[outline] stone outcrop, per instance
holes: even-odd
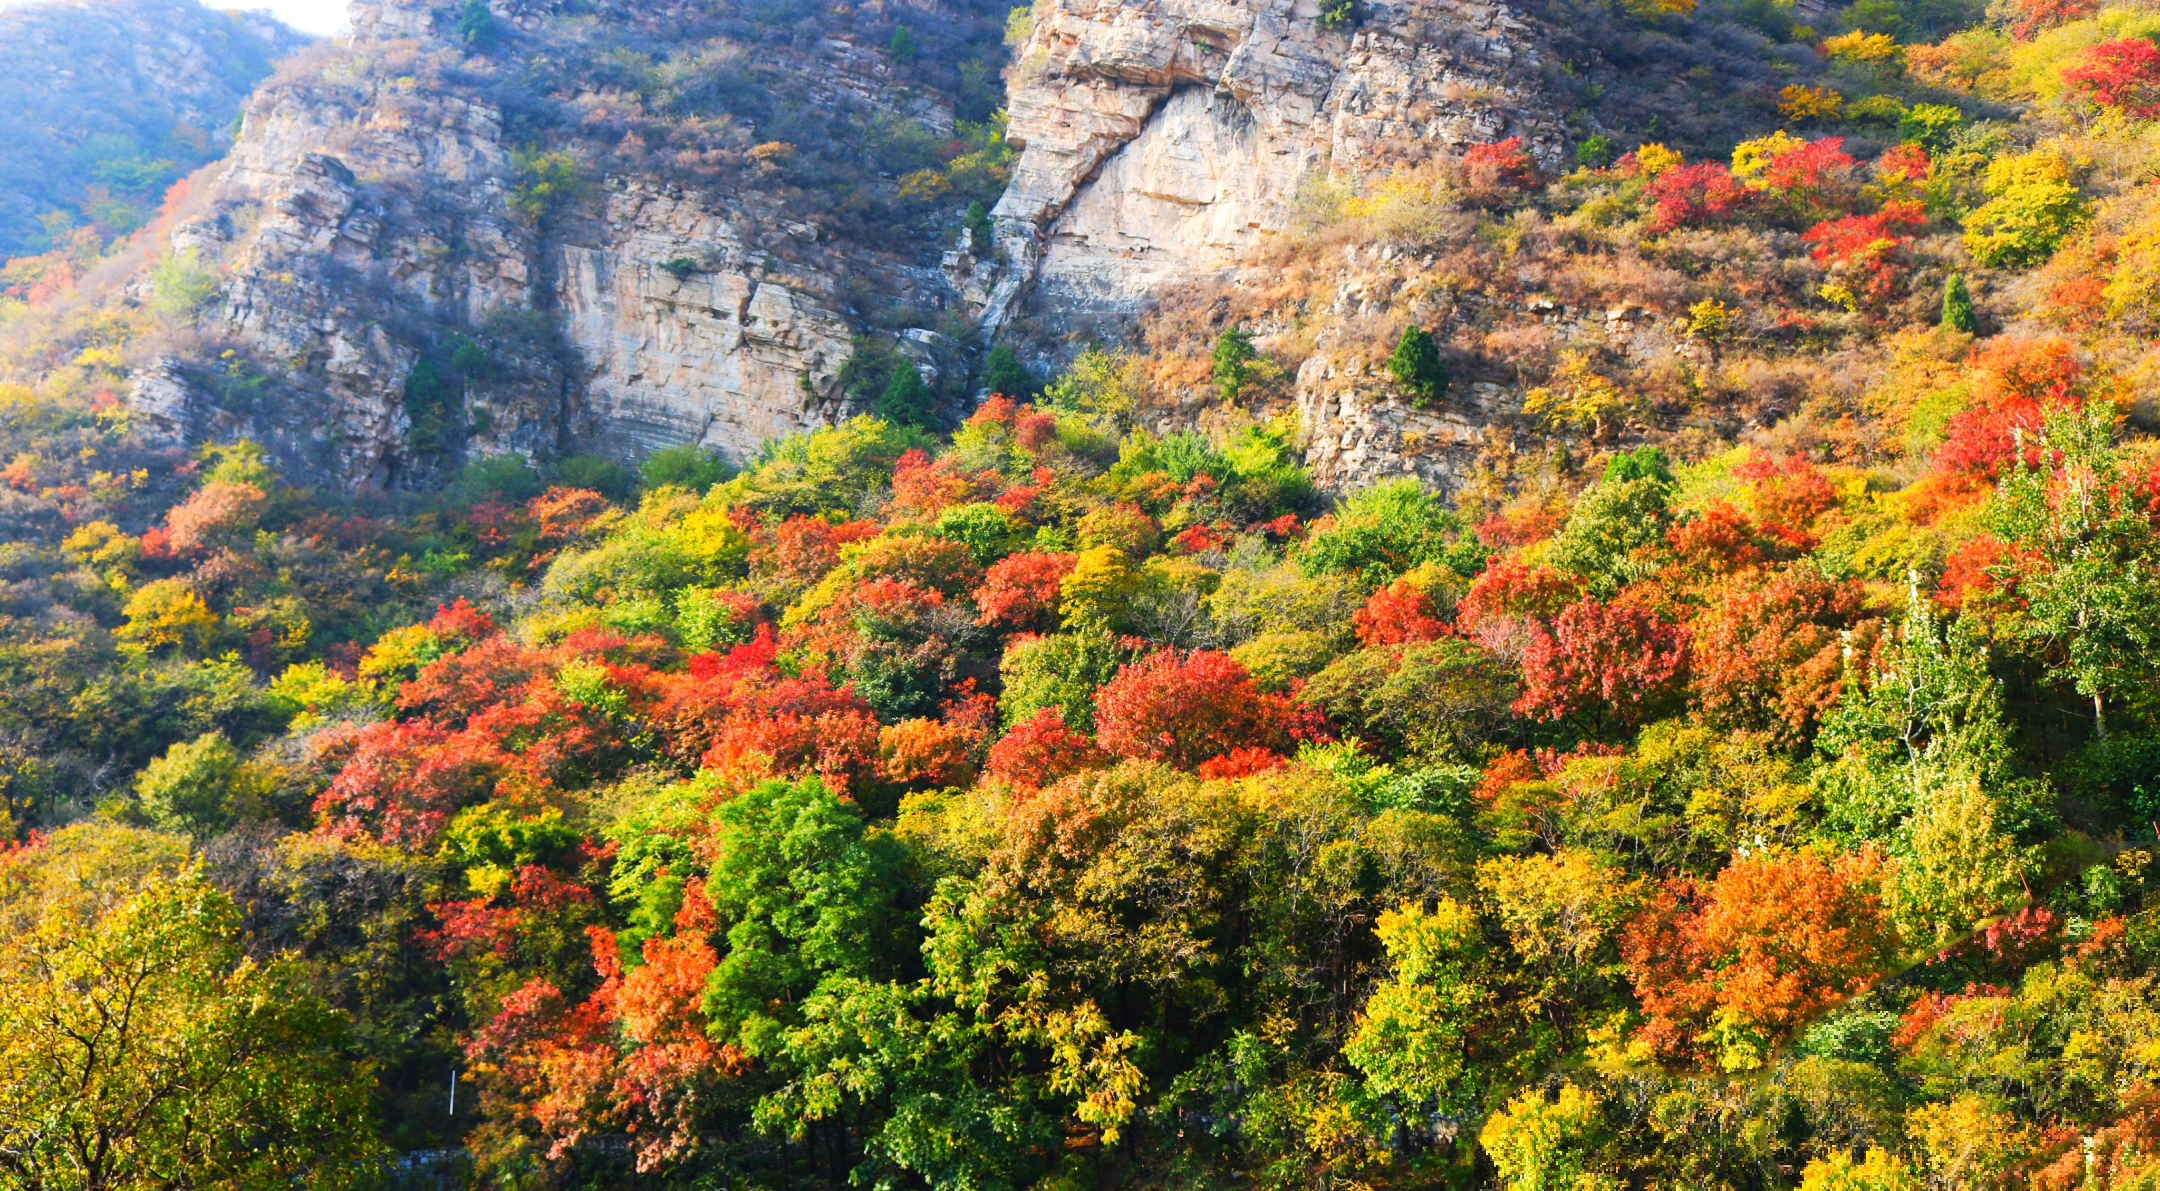
[[[979,316],[991,335],[1023,312],[1059,328],[1134,315],[1163,287],[1247,268],[1292,224],[1301,187],[1516,134],[1550,160],[1560,138],[1537,104],[1538,37],[1502,0],[1410,0],[1362,4],[1354,28],[1326,29],[1310,0],[1042,0],[1009,76],[1010,139],[1022,150],[1009,189],[994,212],[995,246],[963,232],[957,249],[845,241],[797,215],[747,167],[733,183],[696,188],[675,177],[613,166],[574,202],[542,210],[519,196],[524,170],[504,103],[466,59],[452,10],[416,0],[361,0],[350,45],[257,95],[230,160],[170,233],[174,249],[196,251],[223,279],[200,327],[209,345],[237,344],[236,358],[160,359],[137,378],[135,403],[155,423],[186,439],[250,435],[344,486],[428,484],[463,457],[510,451],[536,457],[591,450],[630,462],[670,444],[695,443],[741,461],[770,439],[829,423],[853,411],[835,380],[866,320],[862,295]],[[1322,360],[1300,369],[1299,405],[1319,435],[1313,461],[1331,487],[1387,472],[1419,443],[1470,442],[1504,402],[1497,391],[1438,414],[1399,410],[1343,392]],[[796,42],[787,65],[827,102],[884,113],[944,136],[954,127],[949,100],[895,83],[884,53],[842,41]],[[492,0],[495,19],[538,38],[563,28],[555,0]],[[924,327],[899,327],[898,349],[927,370],[952,361],[951,345]],[[662,2],[620,12],[649,33],[683,15]]]
[[[590,193],[568,210],[539,212],[516,201],[521,168],[499,107],[482,88],[460,82],[452,21],[424,4],[358,3],[352,44],[253,100],[233,154],[170,236],[174,251],[197,251],[224,279],[200,326],[207,340],[239,344],[265,375],[236,378],[228,365],[159,361],[136,378],[134,403],[158,425],[191,440],[248,435],[346,487],[427,484],[460,457],[510,452],[539,457],[589,450],[633,462],[657,448],[692,442],[740,461],[769,439],[830,423],[851,411],[833,384],[858,328],[847,312],[846,281],[893,262],[831,244],[753,185],[697,192],[665,178],[613,173],[588,180]],[[835,101],[887,100],[894,113],[949,134],[951,111],[886,79],[884,57],[835,40],[805,58]],[[497,18],[523,26],[545,22],[547,11],[501,4]],[[430,371],[448,397],[415,392],[416,369]],[[481,362],[461,368],[447,362],[461,343]]]
[[[986,320],[996,326],[1024,307],[1054,315],[1137,311],[1162,284],[1229,268],[1264,247],[1290,223],[1299,186],[1315,178],[1356,176],[1406,156],[1521,135],[1545,158],[1558,155],[1559,133],[1536,104],[1536,32],[1499,0],[1411,0],[1363,5],[1355,28],[1326,30],[1312,0],[1042,0],[1010,86],[1011,138],[1024,148],[1011,185],[995,213],[1009,267],[985,307]]]

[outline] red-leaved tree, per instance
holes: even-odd
[[[1864,594],[1855,582],[1831,580],[1808,568],[1793,568],[1773,574],[1766,582],[1735,587],[1694,619],[1691,668],[1696,701],[1712,723],[1768,731],[1787,743],[1806,739],[1821,714],[1839,698],[1843,664],[1839,635],[1860,616]]]
[[[716,1046],[708,1035],[700,999],[719,959],[709,939],[717,920],[700,882],[691,881],[676,917],[674,936],[646,939],[640,966],[625,972],[615,934],[597,926],[589,929],[594,966],[602,983],[583,1003],[572,1005],[553,981],[537,979],[505,998],[500,1012],[476,1032],[467,1055],[492,1073],[486,1084],[516,1090],[491,1108],[514,1117],[527,1115],[551,1141],[550,1159],[563,1157],[594,1130],[628,1133],[640,1172],[656,1169],[694,1148],[710,1101],[725,1081],[749,1068],[749,1058],[735,1045]]]
[[[1582,595],[1582,580],[1547,567],[1530,567],[1510,558],[1497,561],[1480,574],[1457,605],[1456,614],[1464,634],[1499,656],[1515,660],[1527,649],[1535,633],[1543,631],[1552,618]]]
[[[1434,640],[1447,632],[1447,623],[1426,592],[1406,579],[1398,579],[1372,595],[1353,617],[1359,643],[1367,647],[1416,643]]]
[[[1648,229],[1650,235],[1661,235],[1682,227],[1710,225],[1727,221],[1737,215],[1750,197],[1750,191],[1721,163],[1705,162],[1670,168],[1656,175],[1646,184],[1645,197],[1653,204]]]
[[[2070,96],[2087,99],[2105,109],[2139,119],[2160,118],[2160,47],[2144,37],[2132,37],[2104,42],[2086,48],[2062,75]]]
[[[1053,627],[1062,580],[1075,569],[1075,554],[1026,552],[1010,555],[991,565],[973,595],[980,626],[995,626],[1006,631],[1039,631]]]
[[[1550,720],[1578,714],[1607,717],[1621,724],[1643,723],[1667,705],[1685,682],[1689,647],[1684,631],[1644,609],[1622,602],[1606,603],[1586,595],[1554,616],[1548,629],[1534,631],[1522,656],[1525,689],[1514,705],[1517,713]]]
[[[1108,759],[1091,738],[1067,728],[1057,707],[1044,707],[1009,731],[991,747],[986,770],[992,777],[1016,787],[1036,788],[1053,783],[1061,777],[1104,764]]]
[[[1287,698],[1263,692],[1242,665],[1224,653],[1199,649],[1188,653],[1166,649],[1125,667],[1096,696],[1097,739],[1101,747],[1120,756],[1161,761],[1184,769],[1248,746],[1281,751],[1290,745],[1294,711]]]

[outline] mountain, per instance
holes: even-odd
[[[389,4],[356,6],[353,38],[252,99],[232,155],[173,216],[170,249],[218,272],[214,295],[134,381],[134,401],[190,441],[248,435],[353,485],[423,484],[465,459],[509,450],[545,458],[585,450],[631,460],[672,443],[700,443],[740,460],[765,442],[861,408],[885,378],[867,362],[842,379],[859,334],[884,331],[950,406],[965,397],[964,319],[941,261],[970,202],[994,202],[1005,177],[997,85],[1004,11],[959,0],[847,22],[814,4],[432,7]],[[225,396],[237,367],[261,397],[242,404]]]
[[[0,11],[0,258],[40,252],[78,227],[89,226],[107,235],[134,230],[155,209],[159,195],[182,174],[226,152],[240,106],[279,61],[311,40],[264,14],[214,10],[192,0],[72,0]]]
[[[229,152],[189,173],[133,232],[93,226],[8,265],[0,334],[0,1187],[766,1188],[1908,1191],[2160,1188],[2160,642],[2160,7],[2146,0],[1366,0],[580,0],[368,0],[347,39],[290,55],[247,101]]]
[[[1548,166],[1605,123],[1581,102],[1631,74],[1624,52],[1701,58],[1682,84],[1599,108],[1713,143],[1736,127],[1734,92],[1762,107],[1759,55],[1804,59],[1728,22],[1691,25],[1653,40],[1595,6],[1535,8],[1429,0],[1363,5],[1340,21],[1307,4],[1047,2],[1021,13],[973,0],[840,12],[808,3],[445,7],[401,1],[357,6],[352,40],[272,83],[251,101],[232,156],[175,215],[168,246],[219,273],[191,328],[128,381],[135,405],[186,442],[250,437],[354,486],[428,485],[468,459],[508,451],[544,458],[587,451],[622,460],[689,443],[741,462],[767,441],[873,408],[896,359],[921,369],[945,419],[967,407],[985,343],[1003,337],[1044,368],[1070,356],[1076,327],[1119,338],[1176,287],[1232,276],[1284,240],[1315,183],[1516,136]]]

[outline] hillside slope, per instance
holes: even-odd
[[[158,195],[179,176],[226,151],[241,104],[279,59],[303,47],[310,39],[264,15],[217,11],[193,0],[71,0],[0,11],[0,257],[29,256],[86,224],[107,234],[132,230],[154,210]]]

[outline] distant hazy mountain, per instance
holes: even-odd
[[[177,177],[224,152],[241,104],[278,58],[309,43],[310,38],[263,14],[215,11],[191,0],[79,0],[0,10],[0,257],[33,253],[73,227],[90,224],[107,233],[127,230],[155,209],[159,195]]]

